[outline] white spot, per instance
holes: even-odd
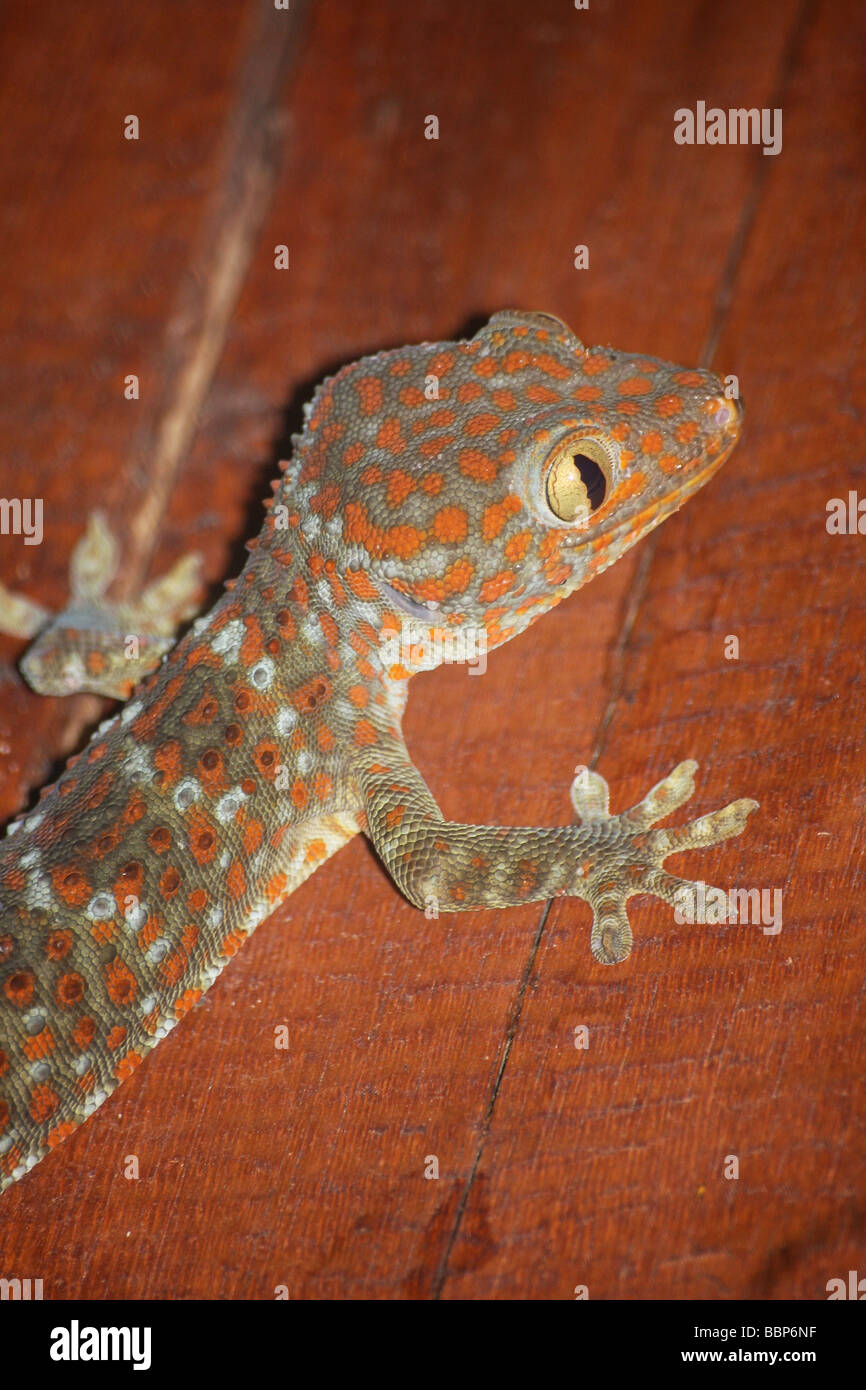
[[[143,707],[142,702],[137,699],[129,702],[121,711],[119,716],[120,722],[124,726],[137,718],[142,711]]]
[[[96,1089],[85,1101],[83,1107],[83,1112],[87,1117],[94,1112],[107,1098],[107,1091],[100,1089]]]
[[[259,690],[267,690],[273,681],[274,673],[274,662],[269,658],[262,658],[252,667],[249,673],[249,678],[252,684]]]
[[[89,1054],[83,1054],[73,1060],[73,1069],[76,1075],[80,1076],[85,1074],[91,1068],[91,1058]]]
[[[145,902],[132,903],[128,908],[124,910],[123,916],[128,930],[133,931],[139,930],[145,923],[149,914],[149,910]]]
[[[225,656],[226,660],[229,664],[236,662],[245,636],[245,626],[241,620],[237,619],[230,622],[213,637],[211,645],[214,652]]]
[[[142,1015],[147,1015],[154,1011],[157,1007],[157,997],[153,995],[149,995],[140,1001],[139,1008]]]
[[[32,910],[42,910],[51,911],[57,906],[52,885],[47,875],[33,870],[27,880],[25,899],[27,906]]]
[[[298,714],[292,707],[281,707],[278,711],[276,718],[276,730],[280,735],[287,736],[294,729],[298,722]]]
[[[143,745],[137,744],[133,745],[121,763],[121,770],[131,778],[135,778],[145,782],[153,780],[154,775],[151,763],[150,751]]]
[[[322,645],[325,641],[325,636],[317,617],[311,615],[304,622],[301,629],[302,634],[311,645]]]
[[[313,766],[314,762],[314,757],[308,750],[302,750],[297,757],[297,766],[300,773],[305,774],[309,772]]]
[[[232,821],[247,798],[239,786],[235,786],[222,796],[215,806],[215,816],[223,825]]]
[[[180,782],[175,790],[173,799],[176,809],[182,812],[188,810],[191,805],[199,799],[202,793],[199,782],[192,778],[186,778]]]
[[[113,896],[106,892],[100,892],[93,897],[85,908],[85,915],[92,921],[108,920],[115,916],[115,904]]]
[[[171,945],[168,939],[164,937],[160,937],[155,940],[148,949],[146,953],[147,958],[151,964],[157,964],[163,960],[170,951]]]
[[[26,818],[23,823],[28,833],[34,832],[42,823],[44,819],[44,813],[37,813]]]

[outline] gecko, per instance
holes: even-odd
[[[493,651],[612,564],[706,483],[728,457],[740,434],[743,410],[714,373],[581,342],[561,320],[545,313],[505,310],[466,340],[415,345],[364,357],[322,381],[307,406],[242,572],[172,647],[165,632],[189,613],[196,570],[188,557],[132,605],[111,605],[105,593],[116,561],[104,518],[93,519],[72,560],[72,604],[56,617],[19,595],[0,594],[0,625],[36,639],[23,667],[34,688],[57,694],[79,688],[128,699],[0,841],[0,1188],[22,1177],[99,1107],[197,1002],[258,924],[353,835],[365,833],[401,893],[428,916],[573,896],[592,908],[591,954],[603,966],[622,962],[632,949],[627,900],[650,893],[674,906],[689,883],[664,869],[667,856],[739,835],[757,802],[744,798],[680,826],[657,825],[693,795],[696,762],[682,762],[629,811],[611,814],[607,782],[586,768],[571,783],[572,822],[550,828],[467,824],[446,820],[406,748],[400,726],[410,677],[439,663],[456,635]],[[146,640],[129,643],[132,619]]]

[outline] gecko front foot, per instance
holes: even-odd
[[[577,870],[581,885],[576,890],[593,909],[591,947],[594,957],[603,964],[619,963],[630,954],[633,938],[626,910],[627,899],[640,894],[652,894],[678,908],[694,897],[695,883],[667,873],[662,866],[667,856],[687,849],[714,845],[743,832],[748,816],[759,804],[745,797],[679,827],[654,829],[650,828],[693,796],[696,761],[683,761],[632,808],[613,817],[609,811],[609,788],[603,776],[583,768],[571,786],[571,801],[583,827],[598,829],[598,842]]]

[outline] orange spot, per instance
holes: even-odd
[[[291,702],[300,712],[309,713],[315,711],[325,704],[330,698],[333,692],[333,687],[327,677],[319,675],[315,677],[290,693]]]
[[[404,386],[399,393],[399,400],[404,406],[412,408],[420,406],[424,404],[425,398],[423,391],[414,386]]]
[[[501,501],[494,503],[487,507],[482,516],[482,537],[486,540],[491,540],[498,536],[506,524],[509,517],[519,512],[522,505],[519,498],[513,495],[509,495]]]
[[[528,531],[518,533],[506,542],[505,549],[506,558],[513,564],[517,564],[524,558],[532,540],[532,533]]]
[[[637,396],[644,395],[650,392],[652,388],[652,384],[644,375],[635,375],[627,378],[620,381],[617,388],[620,394],[624,396]]]
[[[386,493],[386,502],[390,507],[395,508],[401,505],[414,490],[416,485],[415,481],[408,473],[395,468],[389,475]]]
[[[163,826],[157,826],[148,834],[147,842],[150,848],[157,854],[165,853],[170,848],[171,842],[171,834],[167,827]]]
[[[56,1045],[55,1038],[48,1027],[43,1027],[39,1033],[25,1039],[22,1044],[22,1048],[29,1060],[36,1061],[48,1057]]]
[[[239,861],[235,861],[229,868],[226,877],[226,884],[229,895],[235,899],[241,898],[246,893],[246,876],[243,866]]]
[[[260,821],[256,820],[250,820],[244,828],[243,837],[243,845],[245,853],[251,857],[260,846],[264,837],[263,827]]]
[[[22,1008],[28,1006],[33,996],[35,987],[35,978],[29,970],[23,970],[17,972],[5,980],[3,987],[5,995],[15,1007]]]
[[[217,833],[208,816],[198,806],[193,806],[188,813],[187,828],[187,837],[190,850],[199,864],[207,864],[213,861],[216,856],[219,845]]]
[[[480,450],[473,448],[461,450],[458,455],[458,466],[464,475],[476,481],[487,482],[493,481],[497,475],[497,467],[491,458]]]
[[[49,1085],[42,1083],[34,1086],[30,1096],[29,1111],[31,1116],[36,1123],[42,1124],[53,1115],[59,1106],[59,1098],[56,1092]]]
[[[107,965],[105,972],[107,993],[113,1002],[119,1005],[125,1005],[135,1001],[138,989],[136,980],[128,966],[120,958],[116,958]]]
[[[90,1045],[96,1032],[96,1025],[94,1020],[88,1016],[83,1016],[77,1023],[71,1035],[71,1039],[79,1049],[84,1050]]]
[[[120,1082],[130,1076],[142,1060],[141,1054],[135,1051],[130,1051],[124,1057],[119,1060],[115,1069],[115,1075]]]
[[[86,984],[84,978],[76,972],[68,972],[60,977],[57,983],[55,994],[58,1004],[63,1008],[71,1007],[79,1003],[84,996],[86,989]]]
[[[525,391],[526,399],[534,403],[545,404],[553,404],[561,399],[560,395],[550,387],[540,383],[531,383],[526,386]]]
[[[464,433],[471,437],[480,436],[488,433],[499,424],[499,416],[490,412],[483,412],[471,417],[464,426]]]
[[[193,1008],[202,996],[202,991],[199,989],[188,989],[177,999],[174,1005],[174,1011],[177,1018],[181,1018]]]
[[[462,541],[466,536],[468,528],[468,522],[466,512],[461,508],[454,506],[441,508],[434,517],[432,527],[433,533],[438,540],[444,543]]]
[[[320,773],[314,778],[313,785],[313,790],[314,794],[319,800],[324,801],[331,797],[333,790],[333,783],[331,777],[324,773]]]
[[[370,746],[375,745],[378,741],[378,737],[375,728],[369,720],[364,719],[360,719],[355,727],[353,735],[353,741],[359,746]]]
[[[58,929],[50,932],[45,945],[45,950],[48,958],[56,961],[61,959],[68,953],[72,946],[72,935],[70,931],[63,929]],[[0,959],[2,959],[2,952],[0,952]]]
[[[407,446],[403,437],[399,419],[395,417],[388,417],[382,424],[377,434],[376,446],[395,454],[402,453]]]
[[[90,888],[87,880],[80,869],[67,865],[51,870],[51,877],[55,891],[60,898],[70,906],[79,907],[86,903],[90,895]]]
[[[215,719],[219,711],[219,703],[211,688],[207,687],[193,708],[183,716],[183,723],[192,726],[198,726],[208,724]]]
[[[377,377],[368,375],[357,378],[354,383],[359,400],[359,407],[362,415],[369,416],[376,414],[381,410],[384,397],[384,390],[382,381]]]
[[[183,768],[183,755],[181,747],[177,738],[169,738],[167,744],[161,744],[153,756],[153,762],[160,775],[158,782],[161,791],[166,791],[176,783],[181,775]]]
[[[443,580],[447,593],[456,594],[464,592],[470,583],[474,573],[474,566],[468,559],[460,559],[447,566]]]
[[[329,483],[310,499],[310,506],[313,511],[326,519],[333,517],[340,504],[341,496],[339,487],[335,484]]]
[[[499,597],[513,585],[515,577],[513,571],[503,571],[484,582],[481,586],[480,593],[481,600],[486,603],[494,600]]]
[[[360,570],[350,570],[345,572],[343,577],[348,587],[356,597],[366,600],[377,599],[378,591],[366,571]]]

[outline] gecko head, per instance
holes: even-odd
[[[739,435],[743,408],[715,374],[606,348],[588,348],[559,320],[545,313],[499,312],[466,342],[425,344],[360,360],[324,384],[314,399],[291,481],[324,552],[366,572],[391,610],[408,617],[420,630],[432,628],[482,628],[489,648],[509,639],[623,554],[707,481],[728,456]]]

